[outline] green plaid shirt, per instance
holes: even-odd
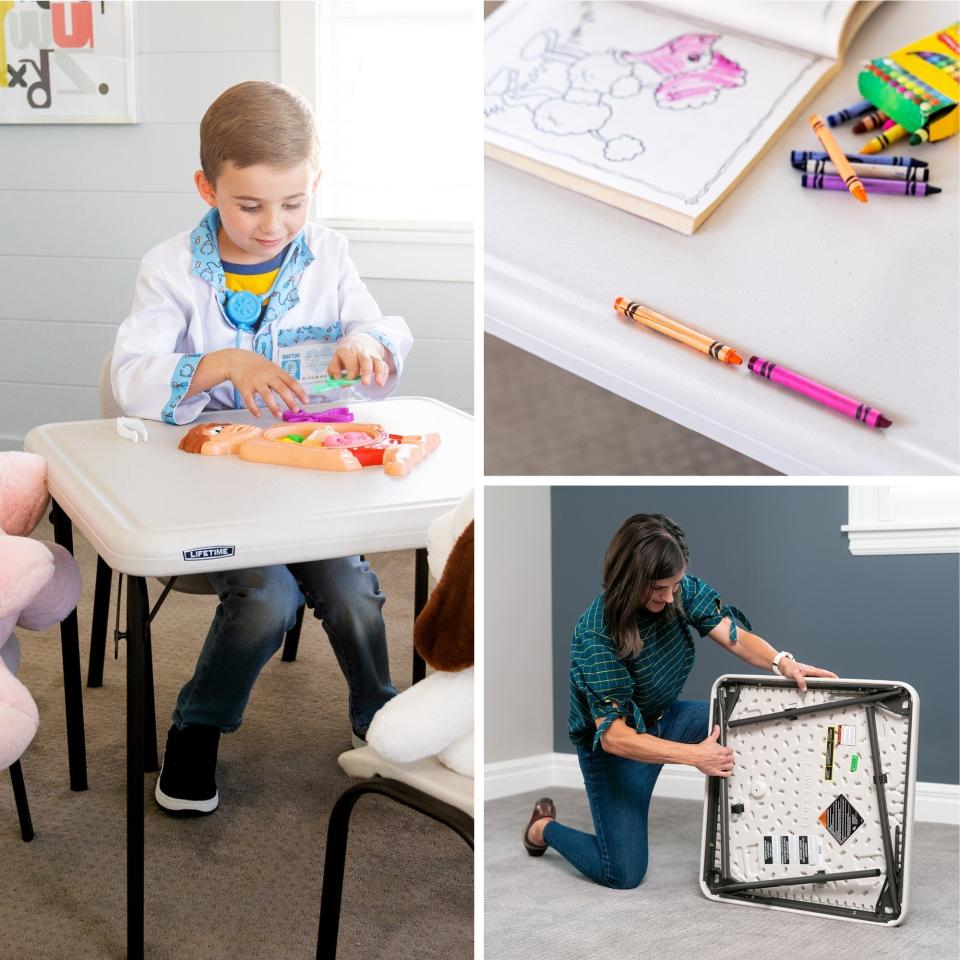
[[[652,726],[664,710],[676,700],[694,663],[695,644],[688,628],[692,625],[703,637],[726,617],[730,617],[730,640],[735,643],[738,619],[748,630],[751,624],[737,608],[724,604],[715,589],[696,577],[687,574],[680,585],[684,614],[665,624],[658,624],[653,614],[641,613],[639,624],[645,645],[636,657],[625,660],[619,658],[605,622],[603,593],[599,595],[579,619],[572,640],[570,679],[569,733],[572,741],[579,746],[597,749],[602,733],[620,716],[639,733],[644,733],[648,721]],[[597,727],[596,719],[604,721]]]

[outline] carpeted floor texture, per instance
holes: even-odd
[[[491,335],[484,336],[485,401],[485,474],[490,475],[779,475],[774,470],[700,434],[696,433]],[[576,437],[574,456],[568,444],[557,443],[557,428],[561,423],[567,435]]]
[[[554,797],[560,821],[578,829],[593,830],[585,793],[570,789],[552,789],[502,799],[485,804],[485,960],[580,960],[603,957],[668,960],[739,960],[780,957],[801,960],[873,960],[931,960],[958,957],[958,828],[941,824],[917,823],[914,838],[909,913],[903,926],[890,928],[711,901],[702,896],[697,882],[703,806],[698,802],[653,798],[650,817],[650,860],[647,874],[638,889],[623,891],[603,888],[588,881],[553,850],[538,859],[527,857],[519,839],[536,799],[545,793]]]
[[[332,803],[352,781],[337,766],[337,755],[351,747],[345,684],[321,625],[307,612],[297,662],[282,663],[278,654],[262,672],[240,729],[221,739],[218,774],[221,803],[214,815],[183,819],[165,814],[153,800],[155,774],[144,775],[146,847],[146,956],[152,960],[237,960],[290,960],[315,956],[326,825]],[[22,761],[36,834],[32,843],[21,842],[8,773],[0,771],[0,928],[0,957],[21,960],[113,960],[125,957],[125,649],[116,662],[109,642],[102,689],[84,689],[89,791],[69,791],[58,630],[42,634],[18,632],[24,651],[19,676],[38,701],[42,725]],[[338,957],[342,960],[459,960],[473,957],[473,853],[451,830],[382,797],[365,796],[355,808],[349,842]],[[172,593],[157,616],[153,633],[160,757],[176,693],[191,674],[217,599]],[[403,689],[410,683],[413,592],[413,552],[368,556],[382,583],[394,684]],[[85,680],[96,556],[80,535],[74,537],[85,584],[78,611]],[[45,522],[34,535],[52,541],[51,529]],[[159,593],[159,582],[150,580],[151,602]]]

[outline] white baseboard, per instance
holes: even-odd
[[[583,781],[576,754],[548,753],[539,755],[486,764],[484,772],[485,800],[494,800],[520,793],[555,787],[583,789]],[[960,825],[960,785],[918,782],[916,786],[915,821]],[[667,765],[658,779],[654,792],[655,797],[677,799],[702,800],[704,792],[704,777],[699,771],[685,766]]]

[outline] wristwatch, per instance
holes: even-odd
[[[781,651],[773,658],[772,665],[772,671],[775,675],[782,676],[781,672],[779,669],[779,663],[781,659],[785,658],[785,657],[795,661],[793,654],[787,651]]]

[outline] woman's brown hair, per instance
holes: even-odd
[[[644,640],[640,632],[638,618],[653,590],[656,581],[676,576],[684,571],[690,558],[683,530],[667,517],[659,514],[637,514],[627,519],[612,538],[603,560],[604,613],[607,626],[621,659],[635,657],[643,648]],[[673,604],[668,604],[662,613],[654,615],[656,622],[664,623],[683,613],[678,585]]]

